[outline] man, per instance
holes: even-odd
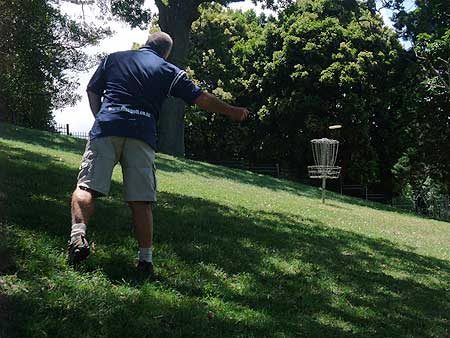
[[[152,256],[153,222],[151,203],[156,201],[155,152],[157,148],[156,133],[156,125],[163,100],[169,95],[181,98],[188,104],[195,104],[207,111],[221,113],[236,121],[242,121],[247,118],[249,112],[246,108],[231,106],[199,88],[187,77],[186,73],[167,61],[173,44],[171,37],[162,31],[150,35],[146,45],[139,50],[113,53],[104,59],[94,74],[87,87],[87,92],[91,109],[95,119],[81,164],[77,186],[72,196],[72,228],[68,251],[69,264],[78,264],[89,256],[89,245],[86,239],[86,229],[90,218],[94,211],[94,199],[99,196],[107,195],[110,187],[112,171],[117,162],[121,163],[123,176],[125,200],[131,208],[137,241],[139,245],[138,268],[150,277],[154,276]]]

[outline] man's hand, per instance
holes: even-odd
[[[249,114],[249,112],[246,108],[233,106],[226,103],[219,99],[215,95],[205,92],[204,92],[193,102],[201,108],[208,111],[213,112],[220,113],[229,117],[235,121],[241,122],[247,118]]]
[[[235,121],[240,122],[244,121],[248,116],[250,112],[247,108],[241,107],[234,107],[230,115],[230,118]]]

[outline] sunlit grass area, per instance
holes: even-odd
[[[158,203],[155,209],[155,236],[154,263],[160,278],[158,282],[148,282],[135,273],[134,266],[137,249],[130,226],[130,214],[122,200],[120,169],[115,170],[111,196],[98,200],[96,213],[88,229],[88,238],[95,243],[96,251],[79,270],[74,270],[65,262],[65,250],[70,227],[70,196],[75,184],[84,143],[75,139],[1,124],[0,129],[0,337],[325,337],[443,337],[448,335],[450,314],[450,224],[399,212],[386,206],[370,203],[330,193],[327,205],[320,204],[320,191],[312,187],[255,174],[162,155],[158,159]]]

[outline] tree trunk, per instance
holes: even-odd
[[[169,61],[179,67],[183,68],[186,63],[189,50],[190,31],[192,22],[198,18],[198,2],[194,0],[169,0],[166,5],[160,0],[155,0],[159,10],[159,23],[161,30],[171,35],[174,41],[174,45],[170,56]],[[158,125],[159,145],[159,150],[164,153],[177,156],[184,156],[185,151],[184,142],[184,120],[185,104],[182,100],[171,97],[164,102],[160,116]]]
[[[0,94],[0,121],[7,121],[9,113],[6,105],[6,101],[1,93]]]

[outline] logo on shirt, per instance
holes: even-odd
[[[149,118],[153,117],[152,116],[152,114],[148,112],[139,110],[132,109],[122,105],[122,106],[115,108],[111,108],[113,107],[108,108],[108,111],[112,113],[121,112],[127,112],[134,115],[138,115],[145,116]]]

